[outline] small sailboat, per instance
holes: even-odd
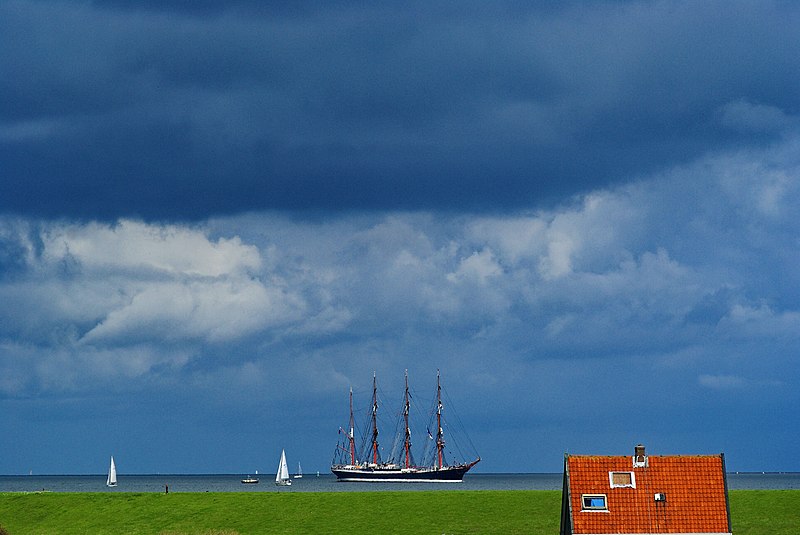
[[[109,487],[113,487],[117,486],[117,477],[115,464],[113,456],[111,456],[110,465],[108,473],[106,485]]]
[[[296,479],[302,478],[303,476],[302,469],[300,464],[298,461],[298,471],[294,477]]]
[[[288,468],[285,455],[285,450],[282,451],[276,475],[275,484],[281,486],[291,486],[291,480],[289,477]]]
[[[256,469],[255,475],[256,473],[256,477],[252,477],[249,475],[245,478],[241,480],[242,485],[243,484],[258,484],[259,482],[258,476],[258,472]]]

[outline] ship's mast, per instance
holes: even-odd
[[[350,410],[349,433],[348,437],[350,449],[350,453],[351,465],[356,465],[355,452],[354,429],[353,400],[353,391],[351,386],[350,391],[350,398],[349,400]]]
[[[438,466],[440,469],[443,467],[444,447],[445,444],[441,420],[443,409],[443,405],[441,399],[441,390],[439,374],[439,370],[437,370],[437,431],[436,442]]]
[[[404,444],[403,448],[404,452],[404,462],[405,468],[411,468],[411,431],[409,425],[410,399],[408,384],[408,373],[405,369],[405,382],[404,405],[403,413],[404,413],[405,432],[404,437]]]
[[[377,417],[378,404],[377,399],[377,390],[376,375],[374,371],[373,378],[373,388],[372,411],[372,460],[373,464],[378,464],[379,456],[378,436]]]

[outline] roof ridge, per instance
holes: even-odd
[[[662,454],[654,455],[648,454],[647,457],[662,457],[660,458],[668,457],[672,458],[676,457],[695,458],[699,457],[708,458],[717,458],[723,455],[723,453],[718,453],[714,454]],[[575,454],[565,453],[566,457],[602,458],[622,458],[627,459],[632,457],[634,455],[607,455],[585,454]]]

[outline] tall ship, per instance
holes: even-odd
[[[455,455],[446,445],[444,430],[444,408],[439,371],[437,369],[437,386],[432,425],[428,425],[426,442],[420,463],[415,462],[412,450],[412,433],[410,424],[411,398],[408,382],[408,373],[406,369],[401,422],[390,454],[383,460],[379,442],[377,377],[373,374],[372,404],[370,408],[368,432],[362,439],[362,447],[356,448],[355,420],[353,410],[353,390],[350,388],[350,417],[348,430],[340,429],[340,434],[345,434],[345,440],[338,442],[331,469],[338,481],[353,482],[461,482],[465,474],[482,459],[476,454],[468,460],[455,460]],[[429,431],[434,425],[436,430],[435,436]]]

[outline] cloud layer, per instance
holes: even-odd
[[[115,223],[73,223],[4,217],[2,228],[4,274],[1,287],[3,396],[9,399],[69,392],[83,396],[118,387],[141,393],[193,384],[196,392],[255,389],[262,403],[306,405],[308,398],[333,400],[350,384],[360,384],[373,368],[391,377],[407,367],[423,375],[440,366],[461,391],[467,409],[480,425],[539,426],[561,421],[552,438],[584,443],[565,431],[572,424],[591,431],[599,422],[625,435],[631,424],[669,444],[669,426],[682,422],[691,430],[720,402],[743,414],[766,406],[778,413],[796,401],[800,283],[793,268],[800,258],[793,206],[800,202],[796,137],[767,149],[718,154],[629,185],[593,191],[559,207],[504,216],[410,212],[352,215],[322,220],[300,220],[273,213],[256,213],[208,220],[202,225],[160,224],[122,219]],[[661,422],[623,416],[636,397],[653,404],[665,399]],[[603,414],[575,410],[601,401]],[[716,436],[700,442],[712,447],[725,440]],[[271,382],[277,373],[289,382],[284,386]],[[497,469],[511,468],[495,460]]]
[[[461,3],[455,5],[310,3],[292,8],[265,7],[262,2],[157,3],[32,1],[14,0],[0,5],[0,69],[10,74],[0,81],[0,157],[9,185],[0,199],[0,210],[49,217],[192,219],[264,209],[315,210],[517,210],[617,183],[695,159],[710,150],[769,143],[797,124],[800,45],[795,38],[800,10],[791,3],[606,2],[548,5]]]

